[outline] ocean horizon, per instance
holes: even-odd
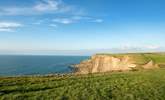
[[[77,64],[81,62],[81,61],[86,59],[90,57],[88,56],[70,56],[60,55],[62,56],[56,55],[0,55],[0,76],[12,76],[29,75],[39,75],[56,74],[63,74],[72,73],[73,71],[73,70],[70,66],[70,65],[75,64]]]

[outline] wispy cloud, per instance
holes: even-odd
[[[50,24],[49,26],[56,28],[58,27],[57,24]]]
[[[92,20],[92,22],[101,23],[103,22],[103,19],[96,19]]]
[[[75,23],[73,22],[76,21],[71,18],[56,18],[52,20],[54,21],[52,22],[63,24],[68,24]]]
[[[17,15],[15,16],[26,15],[43,15],[52,14],[60,17],[51,18],[47,18],[46,21],[44,17],[44,19],[37,20],[39,21],[32,22],[33,25],[36,25],[47,24],[52,27],[57,27],[59,23],[60,24],[65,24],[65,25],[74,23],[83,22],[89,22],[102,23],[103,21],[103,19],[100,19],[92,17],[88,17],[88,15],[84,14],[84,13],[83,9],[79,8],[78,8],[74,5],[67,4],[61,0],[35,0],[31,6],[6,6],[8,5],[2,6],[0,8],[0,16],[10,16]],[[2,27],[0,31],[11,31],[11,28],[3,28],[2,30]],[[52,23],[54,24],[49,24]]]
[[[33,9],[35,9],[37,11],[42,11],[40,12],[45,11],[49,11],[54,10],[52,11],[56,10],[55,11],[59,9],[59,7],[60,3],[58,1],[48,0],[47,1],[45,0],[42,2],[41,2],[36,5],[35,5]]]
[[[86,22],[91,22],[102,23],[103,21],[103,19],[97,19],[92,17],[82,16],[73,16],[71,17],[62,17],[54,18],[52,21],[56,23],[63,24],[69,24],[81,22],[81,21]]]
[[[10,32],[15,31],[13,30],[19,27],[22,27],[22,24],[14,22],[0,22],[0,32]]]
[[[130,50],[134,51],[132,50],[137,51],[138,51],[142,50],[140,51],[145,50],[143,51],[147,50],[145,51],[149,50],[147,51],[154,50],[161,50],[162,47],[158,45],[148,44],[142,45],[128,44],[128,43],[120,46],[121,51],[122,50]]]
[[[75,8],[70,5],[68,5],[63,2],[61,1],[63,0],[39,0],[41,1],[37,0],[40,1],[35,4],[31,6],[19,7],[20,6],[16,7],[15,6],[11,7],[13,6],[7,7],[9,6],[1,7],[0,8],[0,15],[36,15],[41,14],[54,13],[58,13],[71,12],[76,9],[73,9]]]

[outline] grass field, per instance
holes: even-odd
[[[121,57],[126,55],[129,56],[134,59],[135,62],[136,60],[136,63],[142,65],[140,64],[145,64],[150,61],[151,61],[151,60],[155,62],[153,63],[160,65],[161,66],[165,66],[165,53],[128,53],[124,54],[101,54],[102,55],[108,55],[116,57]],[[100,54],[96,54],[99,55],[100,55]]]
[[[29,77],[22,77],[4,78],[0,78],[0,99],[3,100],[22,100],[26,99],[33,100],[69,100],[108,100],[112,99],[113,100],[165,100],[165,69],[161,68],[163,69],[150,70],[146,70],[133,72],[116,72],[109,74],[111,73],[85,75],[81,75],[77,76],[73,75],[60,76],[60,77],[55,76]]]
[[[159,68],[161,69],[145,70],[134,71],[126,72],[117,72],[97,74],[79,75],[68,75],[54,76],[56,75],[48,76],[36,76],[8,77],[0,77],[0,100],[165,100],[165,68]],[[165,55],[164,53],[154,54],[146,53],[144,54],[130,54],[128,55],[134,56],[135,59],[141,64],[148,62],[150,60],[152,60],[161,67],[164,67],[165,63]],[[117,56],[122,56],[120,55],[114,55]]]

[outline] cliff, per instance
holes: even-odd
[[[75,65],[76,71],[76,73],[83,74],[94,73],[103,72],[120,71],[125,71],[132,70],[137,68],[150,69],[159,67],[154,63],[155,62],[151,59],[147,59],[146,61],[146,57],[144,61],[144,59],[145,58],[138,55],[95,55],[90,58],[90,59],[83,61],[79,64]]]

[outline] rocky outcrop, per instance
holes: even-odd
[[[150,61],[146,64],[142,66],[144,69],[150,69],[159,68],[157,64],[154,64],[154,62],[152,60]]]
[[[140,65],[136,64],[136,61],[131,57],[126,55],[117,57],[109,55],[95,55],[93,56],[89,59],[85,61],[83,61],[79,64],[75,65],[76,71],[76,73],[84,74],[93,73],[104,72],[119,71],[123,71],[132,70],[132,69],[137,67]],[[153,68],[154,64],[154,63],[155,62],[151,61],[144,65],[142,65],[140,66],[146,69],[148,69]]]

